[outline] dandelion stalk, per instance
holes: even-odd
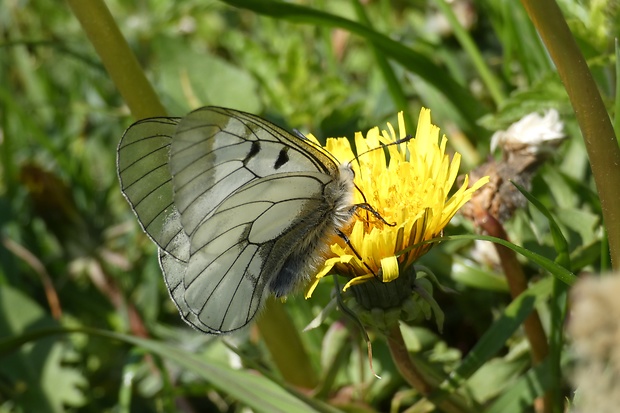
[[[421,395],[426,396],[430,394],[433,388],[430,383],[428,383],[423,375],[417,370],[409,356],[399,325],[395,325],[388,333],[387,342],[393,360],[398,370],[410,386],[418,391]]]
[[[430,383],[426,378],[416,367],[409,355],[408,351],[398,324],[396,324],[389,330],[387,338],[387,343],[393,360],[399,372],[411,387],[415,389],[423,396],[429,396],[436,386]],[[443,412],[450,413],[465,413],[471,411],[470,407],[465,404],[464,400],[456,397],[458,395],[448,395],[446,398],[432,403],[437,405]]]
[[[512,298],[515,299],[528,289],[528,284],[523,269],[516,256],[515,252],[499,244],[494,244],[511,293]],[[523,323],[523,328],[530,346],[533,364],[538,365],[544,361],[548,355],[549,351],[549,347],[546,335],[537,311],[533,310]],[[503,239],[508,240],[508,236],[500,222],[487,212],[484,217],[479,223],[486,233],[492,236]],[[552,412],[553,400],[553,396],[552,392],[546,392],[541,407],[541,411],[548,413]]]

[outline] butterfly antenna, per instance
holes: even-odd
[[[379,149],[384,149],[390,146],[397,145],[408,142],[412,139],[413,139],[413,135],[409,135],[386,144],[380,142],[380,146],[378,146],[374,148],[369,149],[357,155],[354,159],[355,160],[359,159],[361,156]]]
[[[363,209],[371,213],[379,220],[384,224],[392,227],[396,225],[396,223],[390,223],[385,220],[380,214],[380,213],[373,208],[370,204],[366,203],[362,203],[354,205],[356,208]]]
[[[395,226],[397,223],[389,223],[381,216],[379,212],[374,209],[374,207],[368,203],[364,193],[355,183],[355,187],[361,195],[364,201],[363,203],[355,204],[354,207],[354,213],[358,209],[364,209],[366,212],[366,218],[365,225],[367,230],[369,223],[369,217],[368,213],[372,213],[375,217],[383,223],[389,226]]]
[[[304,140],[306,140],[308,139],[302,132],[297,129],[292,129],[293,134],[298,137]]]
[[[365,196],[365,195],[361,189],[354,183],[354,185],[357,190],[360,194],[361,195],[364,202],[361,204],[365,205],[369,205]],[[369,218],[368,211],[367,209],[366,220],[364,224],[365,225],[365,229],[368,229],[369,222]],[[355,209],[357,209],[357,205],[356,204]]]

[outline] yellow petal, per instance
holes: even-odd
[[[381,259],[381,265],[383,278],[383,282],[388,282],[392,281],[398,277],[399,273],[399,268],[398,261],[396,256],[391,256]]]

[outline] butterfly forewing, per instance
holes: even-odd
[[[180,213],[184,229],[188,234],[192,234],[200,222],[211,215],[219,203],[238,188],[250,181],[276,173],[306,171],[321,171],[327,174],[336,173],[338,166],[333,158],[306,140],[301,139],[258,117],[245,113],[223,108],[205,107],[192,112],[181,120],[171,146],[170,165],[175,193],[175,203]]]

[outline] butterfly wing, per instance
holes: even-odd
[[[117,150],[117,169],[122,192],[131,206],[143,229],[159,247],[179,260],[186,261],[189,256],[189,244],[187,236],[183,230],[180,217],[175,204],[169,162],[170,146],[180,118],[152,118],[136,122],[123,135]]]
[[[271,123],[253,115],[229,109],[205,106],[180,119],[161,118],[138,122],[127,131],[119,146],[118,159],[119,174],[123,191],[146,232],[159,246],[160,262],[169,291],[184,320],[199,330],[210,333],[230,332],[243,327],[253,319],[269,291],[277,292],[269,284],[280,272],[293,247],[301,257],[307,251],[300,244],[325,217],[327,207],[323,197],[325,188],[338,174],[338,165],[331,155],[309,141],[293,135]],[[286,292],[294,282],[278,280],[277,293]]]

